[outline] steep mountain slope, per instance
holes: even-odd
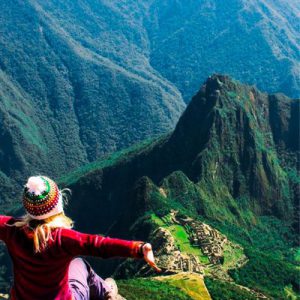
[[[297,191],[299,187],[299,178],[296,168],[297,156],[299,149],[299,113],[294,111],[299,108],[299,100],[293,100],[281,95],[266,95],[251,87],[243,85],[225,76],[217,75],[208,79],[186,109],[173,132],[153,142],[149,141],[112,156],[105,161],[96,162],[62,178],[61,183],[73,189],[73,199],[69,211],[81,230],[152,241],[159,255],[159,262],[169,272],[187,271],[192,270],[222,281],[209,281],[210,287],[219,289],[230,283],[230,293],[240,288],[231,284],[245,285],[251,288],[248,292],[254,297],[257,290],[268,296],[283,298],[289,290],[293,293],[300,288],[297,284],[297,254],[295,229],[299,228]],[[117,271],[119,275],[138,274],[148,274],[141,264],[123,264]],[[101,263],[101,273],[106,269]],[[272,270],[276,273],[274,278]]]
[[[125,147],[148,136],[153,136],[172,129],[185,106],[180,94],[174,86],[157,74],[149,64],[136,39],[142,40],[142,34],[125,19],[113,14],[109,7],[98,1],[92,1],[88,3],[69,1],[35,1],[5,1],[0,4],[1,15],[0,22],[1,33],[0,38],[0,121],[2,132],[0,140],[1,155],[0,159],[1,173],[0,198],[14,197],[6,192],[9,187],[23,181],[25,176],[38,172],[56,176],[95,159],[105,153]],[[108,34],[110,43],[125,53],[119,53],[112,59],[105,57],[102,52],[106,49],[113,50],[105,39]],[[117,57],[129,58],[125,63],[119,63]],[[136,68],[130,68],[134,63]]]
[[[6,159],[1,161],[1,195],[2,199],[12,198],[11,190],[29,174],[39,172],[54,176],[96,159],[102,154],[123,148],[148,136],[152,136],[171,130],[184,108],[182,97],[187,101],[198,89],[199,84],[211,73],[217,71],[228,73],[246,82],[255,83],[265,91],[282,91],[289,95],[299,95],[299,3],[281,0],[235,1],[225,4],[221,1],[125,1],[45,1],[31,0],[23,2],[7,1],[1,3],[0,70],[1,89],[0,108],[4,139],[1,143],[1,156],[10,157],[9,169]],[[6,111],[13,101],[14,112]]]
[[[167,1],[128,1],[103,1],[111,10],[113,18],[116,14],[123,20],[127,20],[141,35],[129,35],[142,53],[149,59],[151,66],[178,88],[187,102],[197,91],[202,81],[214,72],[226,73],[245,82],[255,84],[264,91],[271,92],[282,92],[293,97],[299,97],[300,86],[299,67],[300,56],[299,16],[300,8],[298,1],[276,0],[254,0],[250,1],[238,0],[227,2],[215,0],[198,1],[194,0],[186,1],[177,0]],[[128,56],[123,57],[124,51],[111,44],[108,51],[108,47],[99,50],[104,56],[135,68]],[[111,28],[115,28],[119,25],[114,22]],[[110,39],[104,37],[106,46]],[[128,33],[126,28],[123,32]],[[106,27],[109,32],[112,30]]]
[[[271,92],[282,92],[293,97],[299,97],[300,85],[300,55],[299,15],[300,6],[298,1],[272,0],[259,0],[247,1],[239,0],[227,2],[221,1],[179,1],[152,1],[147,7],[146,25],[151,43],[151,64],[179,88],[187,102],[198,89],[199,85],[199,79],[203,80],[212,73],[216,72],[225,73],[245,82],[255,84],[264,91]]]
[[[106,153],[123,148],[148,136],[154,136],[171,129],[185,107],[182,96],[187,103],[207,76],[216,71],[227,73],[270,92],[281,91],[291,96],[299,96],[299,3],[294,1],[272,0],[234,1],[226,4],[222,1],[130,1],[53,1],[10,1],[1,2],[0,69],[0,120],[3,130],[1,141],[1,155],[10,159],[1,159],[0,189],[2,201],[13,198],[12,191],[27,175],[38,172],[55,176],[93,160]]]
[[[256,215],[273,214],[280,218],[290,220],[293,209],[285,165],[280,164],[279,156],[271,129],[281,134],[267,120],[276,118],[276,114],[280,113],[280,109],[274,109],[276,102],[286,104],[285,111],[286,116],[282,116],[282,122],[288,122],[288,132],[283,135],[291,142],[288,147],[292,152],[286,152],[283,147],[284,154],[292,159],[299,147],[297,137],[299,131],[298,114],[293,111],[299,107],[298,100],[292,100],[280,95],[270,96],[258,92],[255,88],[244,86],[223,76],[215,76],[209,79],[192,101],[180,119],[173,133],[164,137],[141,150],[136,150],[138,155],[131,154],[125,164],[123,160],[114,165],[84,176],[84,181],[105,180],[101,185],[99,199],[101,199],[103,189],[115,187],[114,195],[134,185],[138,179],[144,176],[141,185],[152,182],[157,185],[166,187],[172,183],[172,174],[177,172],[180,177],[181,184],[196,183],[203,183],[204,188],[210,187],[215,196],[214,205],[221,210],[228,209],[228,215],[218,214],[214,211],[206,210],[207,200],[204,193],[201,201],[194,199],[194,213],[200,213],[221,220],[230,216],[235,220],[239,210],[245,211],[243,205]],[[220,191],[228,196],[224,199],[218,199]],[[237,205],[229,199],[240,199],[237,207],[230,207]],[[279,138],[275,135],[275,139],[279,144]],[[248,220],[241,216],[241,221]],[[276,126],[280,126],[280,122],[276,122]],[[129,176],[123,176],[127,171]],[[109,180],[105,177],[113,178]]]

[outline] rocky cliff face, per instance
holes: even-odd
[[[259,214],[275,214],[281,217],[291,218],[292,208],[288,188],[288,176],[284,170],[284,166],[280,164],[278,155],[274,141],[271,126],[268,120],[273,117],[270,102],[273,98],[259,92],[253,88],[242,86],[223,77],[215,77],[208,80],[206,84],[199,93],[195,96],[179,122],[172,138],[173,142],[178,150],[189,149],[192,161],[187,172],[191,180],[211,184],[212,189],[216,190],[219,184],[225,188],[235,198],[248,197],[254,200],[251,210]],[[292,111],[292,100],[287,110]],[[297,148],[297,138],[292,147]],[[197,147],[188,147],[188,145],[194,145],[198,143]],[[201,122],[195,122],[198,118]],[[231,207],[232,213],[235,208]],[[300,130],[296,128],[291,130]],[[199,151],[202,147],[203,151]]]

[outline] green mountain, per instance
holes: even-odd
[[[199,78],[202,82],[210,75],[214,73],[227,74],[245,83],[254,84],[260,89],[269,93],[282,92],[291,97],[300,97],[300,49],[299,20],[300,6],[299,1],[275,0],[235,0],[231,1],[213,0],[195,1],[197,0],[180,1],[176,0],[166,1],[143,1],[144,22],[151,44],[150,63],[156,69],[166,78],[176,85],[187,102],[199,89]]]
[[[32,0],[17,2],[9,0],[1,2],[0,71],[0,123],[2,130],[0,138],[0,187],[1,203],[5,205],[19,196],[13,192],[20,189],[25,177],[35,173],[45,173],[51,176],[57,176],[92,161],[107,153],[125,148],[150,136],[155,136],[173,129],[186,104],[197,91],[199,84],[214,72],[226,73],[269,92],[281,91],[290,96],[299,96],[299,33],[298,22],[299,5],[295,2],[279,0],[257,1],[213,1],[124,1],[46,1]]]
[[[0,41],[0,123],[1,127],[0,144],[0,194],[2,203],[15,198],[14,189],[18,190],[25,177],[33,173],[45,173],[55,177],[83,164],[94,160],[103,154],[124,148],[149,136],[154,136],[172,129],[185,106],[178,90],[151,67],[138,41],[142,42],[144,36],[127,20],[112,12],[110,7],[98,1],[91,1],[87,4],[67,0],[62,3],[55,1],[6,1],[0,3],[2,17],[0,21],[1,32]],[[117,57],[127,59],[127,63],[122,64],[116,59],[106,57],[102,52],[106,49],[113,50],[109,42],[124,53],[116,53]]]
[[[299,100],[290,99],[281,94],[269,95],[259,92],[256,88],[244,85],[226,76],[216,75],[209,78],[192,100],[180,119],[174,131],[155,140],[149,140],[81,168],[61,178],[61,185],[70,187],[74,193],[68,213],[76,220],[77,228],[83,231],[103,233],[112,236],[152,241],[160,264],[166,274],[178,274],[183,279],[162,277],[165,282],[182,287],[186,272],[192,271],[203,281],[214,299],[256,299],[260,298],[295,299],[299,296],[299,251],[297,237],[299,226],[299,175],[297,169],[299,150]],[[142,262],[103,262],[95,261],[95,265],[100,264],[101,275],[115,269],[115,275],[124,278],[154,275]],[[121,286],[125,295],[135,294],[133,285],[139,293],[158,288],[151,280],[145,286],[139,281],[122,281]],[[191,289],[187,286],[186,291],[191,296]]]

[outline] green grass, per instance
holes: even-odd
[[[194,247],[190,244],[189,237],[189,236],[183,226],[179,225],[172,225],[167,227],[167,228],[171,233],[175,239],[180,251],[191,254],[197,256],[202,263],[209,263],[209,261],[208,257],[203,254],[200,248],[196,247]]]
[[[144,299],[167,300],[174,299],[179,300],[191,300],[192,298],[190,297],[179,288],[164,282],[154,280],[148,279],[139,279],[125,280],[121,280],[117,282],[119,289],[119,293],[123,296],[128,300],[140,300]]]
[[[228,91],[227,94],[229,97],[229,98],[233,99],[237,98],[238,95],[237,94],[235,91]]]
[[[167,215],[162,218],[160,218],[154,214],[151,214],[151,220],[155,222],[158,226],[163,227],[170,231],[176,242],[176,243],[180,250],[182,252],[194,255],[199,258],[200,262],[205,264],[209,264],[209,260],[207,256],[203,254],[201,249],[197,247],[192,246],[189,240],[189,235],[184,227],[180,225],[174,224],[172,222],[170,218],[170,215]]]
[[[289,285],[285,287],[284,290],[285,295],[285,299],[290,300],[299,300],[300,298],[299,294],[297,295],[293,289],[292,285]]]
[[[169,283],[169,284],[177,287],[184,291],[187,294],[194,300],[211,300],[211,298],[206,287],[202,276],[199,275],[194,273],[180,273],[175,275],[156,277],[157,280]]]
[[[294,257],[295,261],[299,263],[300,263],[300,246],[295,252]]]
[[[161,227],[165,226],[165,225],[164,221],[153,213],[151,215],[151,220],[156,224]]]

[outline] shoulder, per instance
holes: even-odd
[[[58,228],[56,229],[55,230],[55,234],[59,244],[61,245],[61,244],[69,241],[76,240],[80,239],[83,234],[79,232],[72,229],[64,228]]]
[[[15,218],[10,216],[0,215],[0,225],[12,225],[18,220]]]

